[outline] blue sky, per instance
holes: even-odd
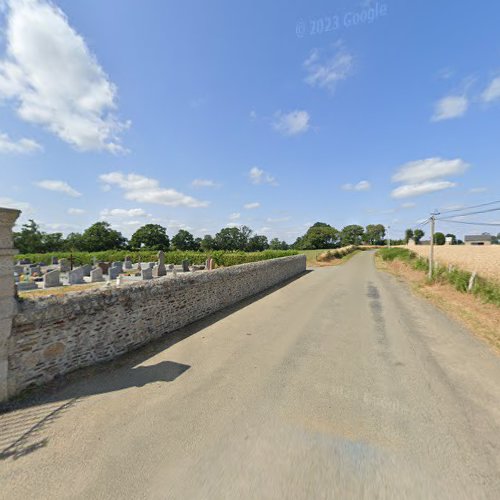
[[[490,0],[478,7],[469,2],[436,1],[342,1],[274,2],[88,0],[84,1],[0,0],[0,158],[1,164],[0,205],[22,208],[22,221],[34,217],[47,231],[78,232],[97,220],[106,220],[128,236],[139,226],[151,222],[166,226],[170,235],[185,227],[200,237],[231,224],[247,224],[257,232],[292,241],[318,219],[334,225],[385,223],[395,238],[434,210],[478,204],[500,199],[500,36],[498,29],[500,3]],[[440,229],[461,234],[485,228],[441,224]],[[494,214],[481,216],[481,221],[500,221]]]

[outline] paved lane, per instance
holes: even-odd
[[[375,270],[372,253],[363,253],[341,267],[316,269],[274,292],[210,320],[193,325],[109,369],[86,376],[44,396],[29,407],[0,416],[0,498],[153,498],[226,499],[303,498],[500,498],[500,361],[486,346],[424,301],[415,297],[393,277]]]

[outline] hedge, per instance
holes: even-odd
[[[181,251],[173,251],[165,252],[165,262],[168,264],[181,264],[183,260],[189,260],[191,264],[204,264],[208,257],[212,257],[217,266],[229,266],[300,254],[294,250],[268,250],[260,252],[232,252],[219,250],[211,252]],[[96,252],[57,252],[42,254],[20,254],[15,257],[15,260],[28,259],[34,263],[50,264],[52,256],[60,259],[73,257],[73,261],[76,266],[87,264],[92,264],[94,258],[98,261],[110,262],[117,261],[122,261],[129,255],[134,263],[143,262],[152,262],[157,260],[157,251],[142,250],[138,251],[116,250]]]

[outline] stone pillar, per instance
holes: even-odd
[[[8,342],[11,334],[12,322],[15,311],[15,291],[13,261],[13,257],[17,252],[13,246],[13,227],[21,212],[19,210],[0,208],[0,402],[8,399]]]

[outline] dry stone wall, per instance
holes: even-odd
[[[41,297],[20,301],[12,325],[8,348],[8,386],[10,396],[29,386],[44,383],[61,374],[99,362],[109,360],[159,337],[276,285],[305,271],[306,259],[304,255],[299,255],[219,269],[212,271],[181,275],[176,278],[159,278],[148,282],[50,297]]]

